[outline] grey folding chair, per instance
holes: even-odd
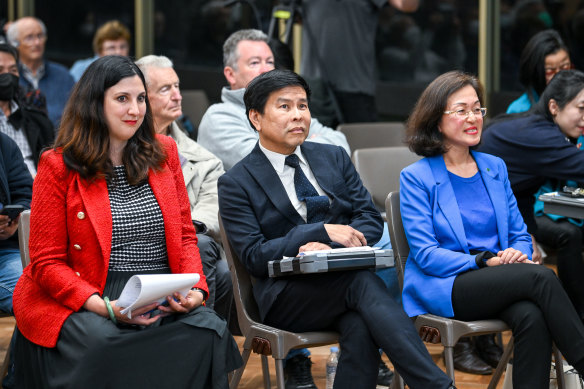
[[[275,328],[261,323],[258,307],[253,296],[253,279],[243,265],[231,245],[224,229],[221,217],[219,217],[220,229],[223,244],[231,273],[239,325],[242,333],[245,338],[242,357],[244,364],[232,376],[230,382],[230,388],[235,389],[238,385],[252,350],[261,355],[262,368],[264,381],[264,388],[271,388],[267,356],[271,355],[275,359],[277,389],[285,389],[283,361],[291,349],[317,346],[338,343],[338,334],[334,332],[313,332],[295,333]]]
[[[203,116],[210,104],[207,96],[204,90],[200,89],[194,90],[185,90],[181,91],[182,99],[182,107],[184,114],[188,116],[197,129]]]
[[[454,383],[453,348],[460,338],[466,336],[473,336],[492,333],[499,333],[510,329],[502,320],[462,321],[430,314],[424,314],[416,317],[413,322],[420,334],[434,334],[431,343],[441,343],[444,347],[444,355],[447,374],[451,377]],[[386,209],[388,221],[388,227],[396,265],[400,287],[403,287],[403,281],[405,265],[409,254],[409,245],[406,238],[402,222],[400,207],[400,197],[399,192],[390,192],[386,200]],[[495,389],[511,356],[513,345],[513,337],[508,344],[488,386],[488,389]],[[562,364],[556,363],[556,370],[559,388],[564,388],[564,380]],[[554,361],[563,361],[559,352],[554,346]]]
[[[394,122],[353,123],[338,124],[337,130],[341,132],[346,136],[348,144],[353,151],[359,149],[379,147],[404,146],[405,132],[405,124],[402,122]]]
[[[392,147],[382,147],[359,149],[353,151],[352,160],[356,169],[359,174],[364,185],[371,195],[375,205],[385,219],[385,200],[389,192],[399,190],[399,179],[401,170],[407,166],[419,160],[421,157],[414,153],[405,146],[394,146]]]
[[[30,222],[30,210],[24,210],[20,215],[18,231],[18,236],[21,258],[23,269],[30,263],[29,248],[28,244],[29,240]]]

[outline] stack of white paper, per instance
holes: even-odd
[[[172,295],[176,291],[185,297],[193,286],[199,282],[200,275],[196,273],[186,273],[182,274],[164,274],[134,275],[129,279],[115,305],[125,308],[120,312],[131,318],[132,311],[156,301],[160,304],[164,302],[167,296]]]

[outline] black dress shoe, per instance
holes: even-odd
[[[454,347],[454,354],[453,358],[454,364],[454,368],[457,370],[472,374],[483,375],[487,375],[492,374],[492,368],[488,365],[476,354],[474,345],[471,339],[466,337],[460,339]]]
[[[379,366],[377,381],[377,385],[381,386],[390,387],[394,376],[394,374],[388,367],[384,362],[385,361],[381,360]]]
[[[495,338],[496,334],[490,334],[488,335],[484,335],[478,336],[473,338],[475,344],[475,348],[477,353],[482,360],[492,367],[496,368],[503,354],[503,349],[496,343]]]
[[[287,360],[284,370],[285,376],[285,389],[317,389],[312,376],[311,369],[312,362],[311,362],[310,358],[303,355],[298,355]]]

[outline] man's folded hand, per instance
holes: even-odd
[[[329,250],[332,248],[331,247],[323,243],[319,242],[308,242],[299,248],[299,254],[304,252],[322,250]]]
[[[367,242],[365,236],[359,231],[351,227],[346,225],[332,224],[325,224],[324,226],[332,242],[338,243],[346,247],[366,246]]]

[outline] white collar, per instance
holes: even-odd
[[[283,173],[285,165],[285,160],[288,155],[281,154],[273,151],[269,150],[262,146],[261,142],[260,140],[259,145],[261,150],[266,156],[278,174]],[[300,163],[309,166],[301,151],[300,145],[299,147],[298,145],[294,152],[298,156]]]

